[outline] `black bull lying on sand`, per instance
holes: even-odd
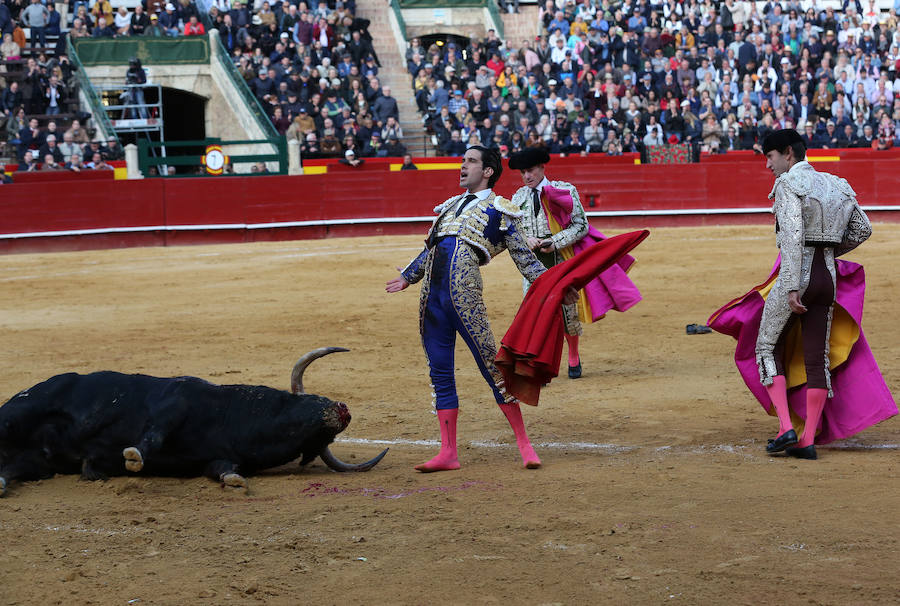
[[[329,467],[338,471],[365,471],[377,465],[388,449],[369,461],[358,464],[345,464],[330,453],[328,446],[352,419],[346,404],[303,392],[302,373],[313,360],[342,349],[333,347],[314,350],[299,359],[291,374],[291,393],[263,386],[237,385],[216,385],[195,377],[161,378],[104,371],[85,375],[71,373],[58,375],[18,394],[0,408],[0,496],[12,480],[35,480],[62,474],[80,473],[87,480],[135,472],[157,475],[190,477],[205,475],[231,486],[247,487],[243,474],[282,465],[302,456],[301,466],[320,456]]]

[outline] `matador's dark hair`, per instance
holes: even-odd
[[[493,173],[489,179],[488,185],[491,189],[500,178],[503,169],[501,159],[499,153],[495,150],[478,145],[474,145],[468,149],[474,149],[479,151],[481,155],[482,161],[484,167],[493,169]]]

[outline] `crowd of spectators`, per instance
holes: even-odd
[[[45,166],[50,169],[69,167],[75,171],[96,166],[102,168],[107,164],[103,155],[96,159],[89,155],[90,147],[82,138],[87,136],[79,120],[70,121],[71,117],[77,115],[77,84],[73,77],[74,70],[65,51],[64,21],[55,2],[44,3],[39,0],[0,0],[0,110],[0,145],[5,155],[18,158],[23,170],[33,171]],[[57,124],[64,124],[65,133],[76,135],[79,149],[72,148],[57,130]],[[50,122],[39,129],[35,116]],[[105,145],[97,143],[98,149],[106,151]],[[53,163],[46,162],[51,155]]]
[[[230,11],[218,10],[214,5],[210,10],[210,17],[235,65],[279,133],[299,141],[303,158],[330,157],[369,157],[402,156],[406,153],[397,102],[389,86],[381,84],[378,77],[380,63],[368,31],[369,21],[355,16],[353,2],[319,3],[314,9],[302,2],[297,5],[280,1],[274,4],[260,0],[258,10],[248,11],[246,3],[236,2]]]
[[[810,148],[865,147],[884,149],[900,143],[900,0],[843,0],[838,8],[820,6],[815,0],[772,2],[692,0],[546,0],[540,11],[541,34],[534,40],[502,41],[491,30],[483,40],[423,47],[414,39],[406,54],[417,104],[444,154],[460,156],[473,143],[494,147],[506,155],[527,147],[544,146],[552,153],[616,155],[658,145],[684,143],[711,153],[758,148],[766,133],[782,127],[798,128]],[[0,58],[21,60],[26,42],[23,26],[29,27],[32,46],[46,47],[46,36],[72,37],[205,35],[208,27],[216,28],[234,63],[279,133],[299,140],[303,157],[401,156],[406,153],[396,100],[378,78],[380,64],[365,19],[356,18],[354,0],[321,2],[178,0],[174,3],[146,0],[132,10],[121,7],[114,11],[108,0],[67,3],[68,15],[61,19],[57,5],[39,0],[0,0]],[[20,77],[0,81],[0,122],[23,162],[28,148],[40,163],[47,157],[39,152],[51,132],[43,128],[41,145],[23,144],[31,114],[58,114],[71,97],[72,70],[63,51],[24,58]],[[82,162],[93,162],[83,148]]]
[[[57,123],[51,119],[45,129],[39,128],[37,118],[31,118],[28,122],[17,134],[19,149],[19,159],[18,172],[32,172],[40,170],[67,170],[77,172],[84,170],[113,170],[110,161],[124,160],[124,151],[114,136],[105,142],[90,139],[86,131],[77,119],[73,120],[70,127],[64,131],[57,128]]]
[[[20,56],[14,55],[9,57],[17,62],[6,70],[0,69],[0,127],[22,107],[28,115],[37,114],[53,115],[65,112],[75,97],[72,67],[66,55],[48,57],[43,53],[37,56],[19,60]],[[2,45],[0,45],[0,54],[3,54]]]
[[[550,153],[618,155],[664,144],[690,144],[696,153],[757,149],[768,132],[781,128],[797,128],[810,148],[868,147],[884,150],[900,142],[900,32],[897,27],[900,1],[844,0],[839,8],[822,7],[814,0],[778,2],[643,0],[547,0],[540,12],[542,34],[533,40],[501,42],[493,31],[463,47],[452,42],[423,48],[418,40],[412,40],[406,56],[417,103],[444,154],[458,156],[475,143],[495,148],[504,156],[528,147],[546,147]]]
[[[349,150],[357,157],[402,156],[406,153],[397,102],[388,86],[382,86],[378,78],[380,63],[368,31],[369,21],[355,16],[355,1],[292,2],[257,0],[178,0],[174,3],[144,0],[131,11],[123,6],[114,11],[108,0],[98,0],[92,4],[72,1],[68,6],[70,27],[60,27],[59,15],[50,1],[46,6],[39,0],[0,0],[0,31],[9,34],[0,50],[0,58],[19,59],[27,43],[21,25],[30,23],[31,46],[45,46],[44,35],[59,36],[57,47],[62,52],[64,38],[140,36],[158,37],[200,35],[214,27],[237,68],[279,134],[299,140],[303,157],[346,157]],[[68,99],[71,73],[65,54],[59,51],[55,57],[28,58],[24,67],[28,75],[17,84],[6,87],[0,78],[0,127],[6,127],[9,141],[19,146],[19,159],[24,161],[24,151],[34,144],[24,143],[19,134],[25,129],[32,114],[56,114],[60,99]],[[48,11],[57,16],[49,27],[34,26],[41,21],[29,13],[45,17]]]
[[[54,115],[66,113],[76,96],[73,78],[73,69],[63,49],[48,45],[48,35],[59,41],[61,30],[61,18],[53,2],[46,6],[38,0],[0,0],[0,68],[0,140],[15,140],[18,132],[27,125],[27,118],[22,118],[20,110],[24,110],[25,116],[38,115]],[[26,54],[27,41],[24,27],[29,27],[33,52]]]

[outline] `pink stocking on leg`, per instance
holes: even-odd
[[[460,465],[458,460],[456,438],[456,431],[458,412],[458,408],[453,409],[437,409],[437,415],[440,423],[441,433],[441,448],[438,455],[425,463],[416,466],[415,469],[424,472],[431,472],[460,469]]]
[[[787,399],[786,382],[784,375],[777,375],[773,377],[773,383],[766,387],[767,393],[772,401],[779,420],[779,427],[778,436],[792,429],[789,407]]]
[[[806,407],[807,415],[805,427],[801,437],[797,445],[798,448],[806,447],[814,444],[815,435],[821,418],[828,392],[826,389],[814,388],[808,388],[806,398]]]
[[[579,335],[574,335],[564,334],[568,345],[568,365],[571,367],[577,366],[580,362],[580,357],[578,349],[579,341]]]
[[[541,467],[541,462],[534,450],[528,438],[520,408],[518,403],[513,403],[509,404],[500,404],[499,406],[507,418],[515,434],[516,440],[523,462],[524,467],[530,469],[535,469]]]

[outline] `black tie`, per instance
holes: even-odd
[[[540,196],[537,189],[533,189],[533,207],[534,217],[538,217],[541,205]]]
[[[475,194],[470,194],[466,196],[466,197],[460,205],[456,212],[455,216],[458,217],[468,205],[469,203],[477,197]]]

